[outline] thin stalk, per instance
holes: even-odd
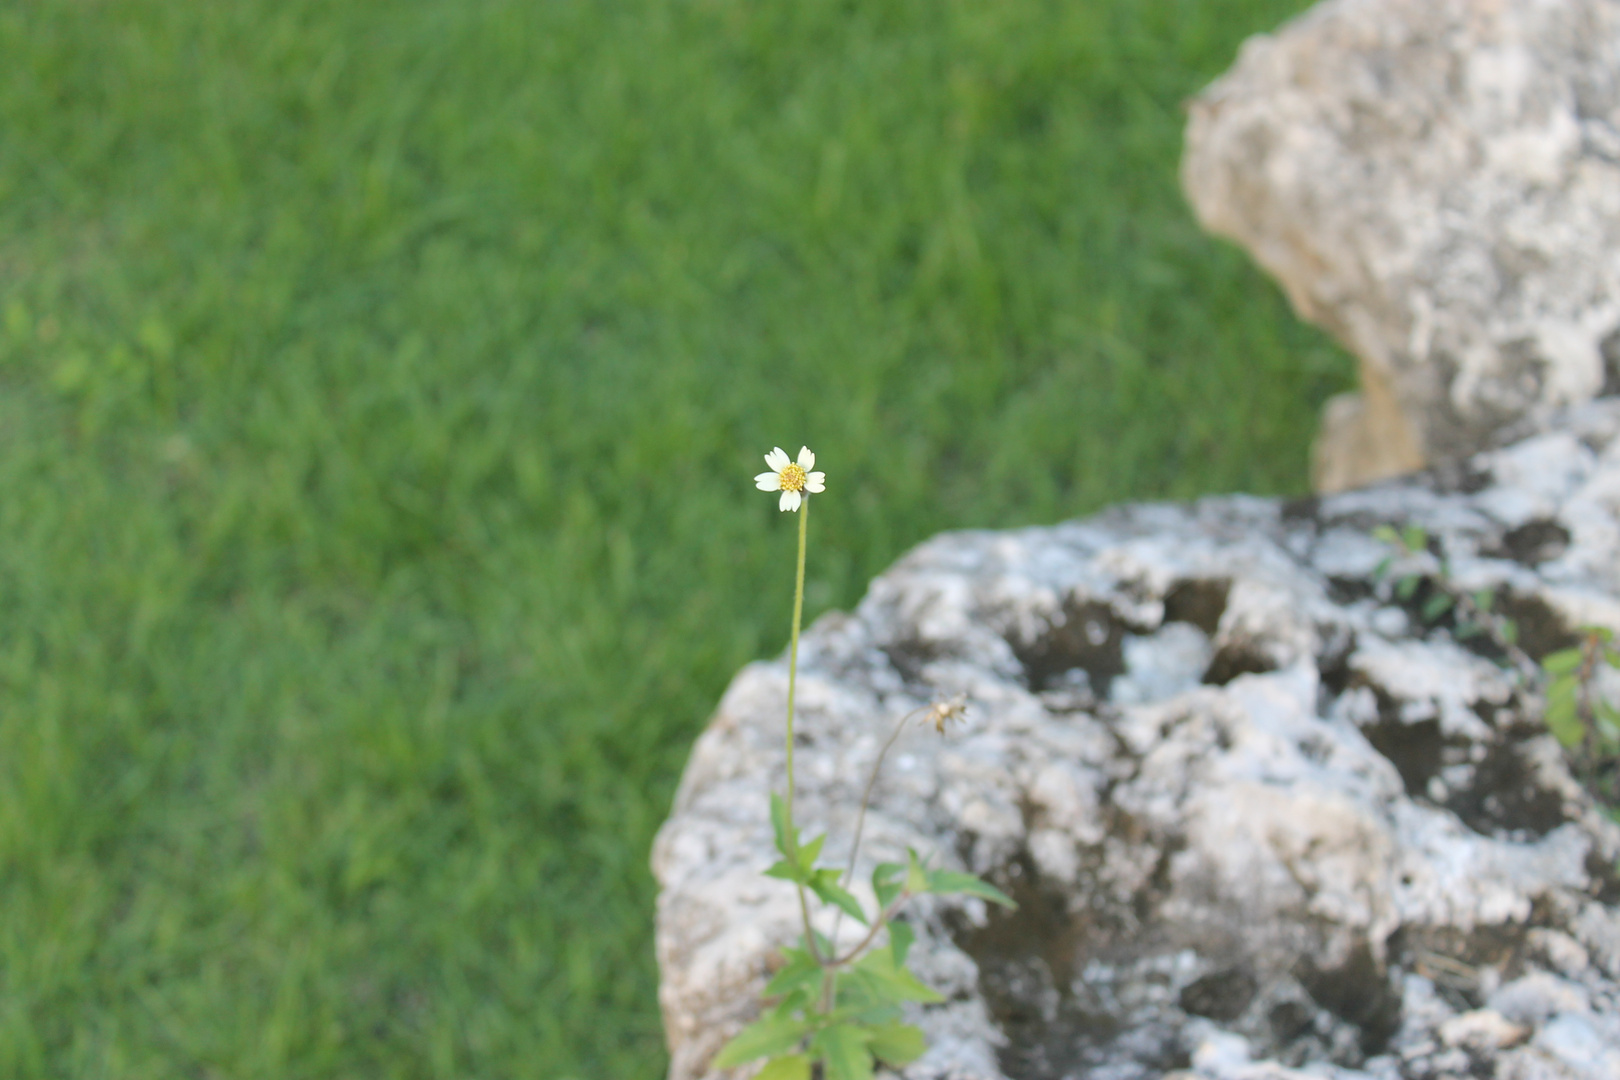
[[[1582,644],[1582,661],[1577,673],[1577,708],[1582,727],[1582,739],[1577,770],[1584,786],[1596,794],[1598,777],[1597,720],[1593,691],[1598,662],[1601,655],[1602,640],[1594,633],[1588,633]]]
[[[785,803],[789,837],[796,837],[793,821],[795,788],[794,773],[794,713],[796,686],[797,655],[802,617],[806,558],[808,507],[811,501],[807,494],[802,500],[798,513],[799,527],[796,577],[790,648],[790,662],[786,717],[786,763],[787,779]],[[796,884],[806,944],[812,955],[819,962],[823,960],[812,929],[805,887],[801,881]]]
[[[1541,676],[1541,668],[1516,642],[1507,630],[1505,618],[1493,611],[1482,610],[1468,591],[1457,586],[1444,576],[1436,579],[1438,585],[1451,596],[1463,619],[1481,627],[1498,647],[1502,649],[1516,670],[1530,687],[1534,687]]]
[[[864,821],[881,767],[886,756],[904,729],[907,722],[920,713],[933,706],[925,705],[913,710],[902,717],[875,759],[860,801],[856,827],[847,865],[840,880],[843,887],[847,889],[852,879],[864,828]],[[840,908],[835,917],[832,939],[836,946],[844,912]]]
[[[875,939],[878,934],[897,913],[911,896],[910,892],[902,891],[887,908],[883,910],[870,926],[865,937],[842,957],[835,957],[825,962],[827,966],[836,968],[848,963],[858,957]]]
[[[875,759],[860,801],[856,827],[847,865],[841,880],[843,887],[847,888],[853,874],[864,827],[864,820],[881,767],[886,755],[898,739],[908,721],[932,706],[924,705],[902,716]]]

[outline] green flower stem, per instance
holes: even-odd
[[[791,632],[786,721],[786,758],[787,780],[786,803],[788,821],[792,823],[795,790],[794,771],[794,715],[796,684],[797,655],[802,615],[806,558],[808,507],[811,499],[804,497],[799,510],[799,528],[795,593]]]
[[[796,688],[797,655],[802,617],[806,557],[808,509],[811,499],[805,494],[798,512],[799,528],[795,593],[790,648],[790,659],[786,723],[786,763],[787,779],[785,804],[789,836],[796,837],[793,821],[795,787],[794,774],[794,711]],[[819,962],[824,962],[811,925],[805,886],[801,881],[796,884],[806,944],[812,956]]]

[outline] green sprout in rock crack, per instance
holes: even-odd
[[[1584,786],[1611,809],[1620,804],[1620,711],[1600,694],[1596,682],[1602,666],[1620,669],[1620,650],[1615,649],[1613,631],[1599,627],[1582,627],[1578,645],[1548,654],[1541,663],[1547,677],[1545,720],[1547,727],[1574,759]]]
[[[759,490],[780,492],[779,509],[799,512],[798,549],[787,691],[785,795],[771,795],[770,816],[779,860],[764,873],[795,885],[803,933],[796,947],[783,948],[784,963],[763,990],[767,1005],[760,1019],[742,1030],[721,1049],[711,1065],[725,1069],[768,1057],[756,1080],[809,1080],[814,1068],[824,1080],[870,1080],[878,1063],[901,1068],[927,1049],[922,1031],[902,1020],[904,1004],[940,1002],[944,998],[917,978],[905,965],[915,934],[911,926],[897,918],[907,901],[924,894],[966,894],[1011,907],[1011,899],[973,875],[930,868],[911,850],[905,863],[881,863],[872,870],[871,883],[877,909],[869,913],[847,888],[855,866],[866,809],[882,761],[908,720],[920,713],[941,732],[964,711],[961,699],[931,704],[904,716],[878,754],[863,794],[855,837],[845,869],[817,866],[826,836],[802,840],[794,823],[794,708],[798,648],[803,605],[809,495],[825,492],[824,473],[812,471],[816,455],[802,447],[796,462],[778,447],[764,457],[771,470],[754,478]],[[813,930],[810,896],[837,911],[832,939]],[[839,950],[836,931],[845,914],[868,929],[854,946]]]
[[[1538,663],[1519,646],[1516,623],[1493,609],[1495,596],[1489,588],[1471,592],[1460,587],[1451,576],[1449,560],[1441,554],[1435,574],[1405,572],[1394,581],[1394,598],[1407,605],[1416,601],[1425,583],[1429,587],[1419,609],[1423,622],[1432,624],[1455,609],[1455,638],[1461,640],[1482,634],[1488,636],[1523,678],[1526,687],[1544,693],[1544,723],[1566,751],[1583,786],[1620,821],[1620,711],[1600,694],[1596,681],[1602,666],[1620,669],[1620,649],[1615,648],[1612,630],[1590,626],[1578,628],[1579,644],[1548,654]],[[1378,563],[1372,577],[1381,582],[1399,563],[1429,550],[1429,536],[1421,527],[1409,525],[1400,530],[1383,524],[1371,535],[1396,549]]]
[[[1451,612],[1454,616],[1453,636],[1458,642],[1483,635],[1496,645],[1511,666],[1532,683],[1539,682],[1540,671],[1534,660],[1518,645],[1518,624],[1495,609],[1496,594],[1490,589],[1467,590],[1456,583],[1452,575],[1449,559],[1441,552],[1435,573],[1405,572],[1395,579],[1394,598],[1403,605],[1415,603],[1425,582],[1429,587],[1417,609],[1423,623],[1433,625]],[[1399,531],[1390,525],[1382,525],[1373,530],[1372,536],[1396,549],[1378,563],[1372,575],[1375,582],[1384,580],[1399,563],[1429,551],[1429,536],[1423,528],[1411,524]]]

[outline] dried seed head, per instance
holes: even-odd
[[[921,722],[933,724],[940,735],[944,735],[949,724],[963,720],[966,710],[965,695],[958,694],[952,699],[933,702]]]

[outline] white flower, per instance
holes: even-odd
[[[763,491],[782,491],[779,506],[780,511],[796,511],[800,508],[804,493],[822,493],[824,489],[824,473],[811,471],[815,462],[815,455],[806,447],[801,447],[797,462],[792,462],[781,448],[777,447],[765,456],[766,463],[773,471],[762,473],[755,477],[756,486]]]

